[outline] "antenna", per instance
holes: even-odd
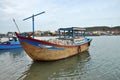
[[[14,21],[15,25],[17,28],[20,34],[20,31],[18,25],[16,23],[15,19],[13,17],[13,23]]]
[[[31,16],[24,19],[22,20],[24,21],[28,19],[32,18],[32,22],[33,32],[33,39],[34,37],[34,17],[42,14],[46,12],[44,11],[35,15],[34,14]]]

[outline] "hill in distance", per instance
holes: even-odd
[[[107,26],[96,26],[92,27],[88,27],[84,28],[87,30],[85,31],[97,31],[101,30],[102,31],[106,31],[115,30],[120,31],[120,26],[109,27]]]

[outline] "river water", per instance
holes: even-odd
[[[0,80],[120,80],[120,36],[99,36],[95,37],[90,37],[93,39],[90,46],[89,51],[71,57],[61,60],[49,62],[33,62],[27,55],[23,49],[2,50],[0,50]]]

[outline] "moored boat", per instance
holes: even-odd
[[[59,38],[52,39],[46,40],[40,40],[29,37],[29,36],[27,37],[20,35],[16,32],[15,33],[17,36],[22,46],[28,55],[35,61],[39,60],[44,61],[48,61],[57,60],[69,57],[77,54],[88,50],[90,45],[90,42],[93,40],[89,38],[86,38],[84,35],[85,29],[84,29],[77,27],[71,27],[69,28],[62,28],[58,29],[59,33]]]
[[[8,41],[0,43],[0,50],[5,49],[10,49],[21,48],[22,47],[20,43],[18,42],[20,41],[13,42],[15,41]]]
[[[10,49],[21,48],[22,47],[20,43],[17,38],[18,37],[13,36],[13,34],[11,35],[10,33],[11,36],[8,35],[8,40],[6,41],[0,41],[0,50],[5,49]]]

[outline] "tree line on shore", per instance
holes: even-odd
[[[91,34],[91,32],[98,31],[105,31],[103,32],[108,31],[117,31],[117,32],[120,36],[120,26],[108,27],[110,26],[96,26],[92,27],[88,27],[84,28],[87,30],[85,31]],[[38,33],[34,35],[37,36],[57,36],[58,34],[58,32],[56,30],[54,33],[49,31],[39,31],[39,35]],[[1,39],[3,37],[5,37],[10,33],[12,32],[8,32],[7,34],[0,34]],[[25,33],[30,34],[33,32],[23,32],[23,35]],[[88,33],[88,35],[89,35],[89,34]],[[98,34],[97,33],[97,35],[98,35]]]

